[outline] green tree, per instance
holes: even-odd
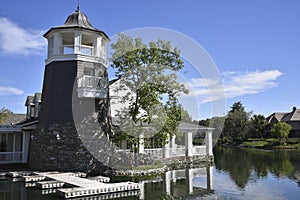
[[[139,139],[138,135],[145,131],[145,126],[152,124],[152,128],[161,127],[156,136],[162,143],[166,142],[166,138],[170,135],[176,133],[180,119],[188,116],[181,116],[181,109],[177,99],[180,93],[188,93],[187,89],[177,81],[176,73],[184,67],[183,62],[179,55],[180,51],[177,47],[173,48],[170,42],[159,40],[155,42],[143,43],[141,38],[132,38],[123,34],[119,34],[117,42],[111,45],[113,52],[111,60],[111,67],[115,69],[115,75],[120,78],[121,85],[118,91],[128,87],[130,91],[121,98],[125,101],[129,102],[129,109],[119,112],[119,117],[125,123],[131,122],[135,128],[129,128],[126,131],[127,135],[131,135],[130,140],[136,153],[138,150]]]
[[[271,134],[275,137],[276,137],[280,139],[280,143],[282,143],[282,141],[286,142],[286,137],[287,139],[290,133],[290,131],[292,127],[288,124],[285,122],[281,122],[274,124],[274,125],[271,130]]]
[[[184,122],[191,123],[193,122],[192,118],[188,112],[189,111],[185,110],[182,106],[180,106],[181,110],[180,117],[180,121]]]
[[[232,142],[242,140],[246,138],[247,127],[247,123],[250,115],[251,113],[246,112],[244,107],[240,101],[234,103],[227,115],[224,124],[224,126],[222,134],[223,134],[223,138],[227,138]]]
[[[259,137],[263,138],[264,136],[265,131],[267,128],[269,124],[264,116],[259,114],[256,114],[252,116],[248,125],[248,136],[253,137]]]
[[[1,108],[0,111],[0,124],[2,124],[12,112],[8,109],[4,108]]]
[[[211,121],[208,117],[207,119],[203,120],[205,119],[199,121],[198,124],[201,126],[209,127],[210,125],[210,121]]]

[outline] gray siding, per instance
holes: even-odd
[[[42,97],[42,103],[40,117],[40,123],[46,125],[56,123],[73,123],[72,108],[72,95],[74,82],[76,78],[77,72],[77,61],[59,61],[57,62],[53,62],[49,64],[45,67],[44,79]]]

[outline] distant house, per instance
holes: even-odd
[[[277,123],[280,122],[285,122],[292,126],[290,137],[300,137],[300,109],[298,109],[295,107],[292,108],[294,109],[290,112],[276,112],[270,115],[270,116],[266,118],[267,120],[271,125],[272,126]]]

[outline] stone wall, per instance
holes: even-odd
[[[46,171],[78,171],[85,172],[90,174],[101,173],[107,169],[103,164],[96,159],[90,153],[85,147],[82,142],[77,133],[75,126],[72,124],[56,124],[46,127],[39,127],[34,134],[30,144],[29,163],[29,167],[37,170]]]
[[[75,119],[80,120],[75,123],[40,124],[38,126],[36,130],[32,134],[29,151],[29,167],[33,169],[44,171],[79,171],[91,174],[101,174],[108,169],[109,163],[104,164],[103,160],[99,160],[99,156],[93,153],[93,149],[98,148],[98,140],[109,139],[105,136],[112,134],[109,116],[106,112],[109,112],[109,104],[106,98],[97,102],[96,103],[98,112],[94,112],[85,117],[79,115],[75,116]],[[100,144],[103,151],[103,145],[99,143]]]

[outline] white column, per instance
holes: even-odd
[[[62,49],[63,39],[61,34],[57,32],[55,34],[54,32],[53,45],[53,55],[58,55],[62,54]]]
[[[187,188],[188,194],[192,194],[193,192],[193,177],[194,179],[193,170],[191,169],[186,169],[186,174]]]
[[[176,183],[176,171],[175,170],[171,171],[172,173],[172,182],[175,183]]]
[[[34,114],[34,118],[35,116],[37,119],[39,112],[38,114],[39,110],[39,104],[37,101],[35,104]]]
[[[192,132],[189,132],[185,134],[185,144],[186,156],[189,157],[193,156],[192,150],[193,146],[192,139]]]
[[[31,108],[30,103],[27,107],[27,111],[26,116],[27,119],[30,119],[30,113],[31,109],[30,106]]]
[[[101,51],[101,38],[102,37],[98,36],[94,39],[94,45],[93,43],[94,51],[94,56],[96,57],[100,57]]]
[[[74,54],[81,54],[81,49],[80,51],[81,44],[82,32],[80,31],[75,31],[74,34]]]
[[[205,137],[206,141],[205,141],[206,143],[206,154],[209,156],[213,156],[213,152],[212,137],[212,131],[207,131],[206,134],[206,139]]]
[[[145,187],[144,189],[145,186],[144,181],[141,181],[140,184],[140,193],[139,198],[140,200],[144,200],[145,198]]]
[[[170,158],[170,137],[168,134],[167,138],[167,142],[163,147],[163,158]]]
[[[30,133],[28,132],[23,132],[23,149],[22,147],[23,157],[22,162],[25,163],[27,162],[28,154],[29,147]]]
[[[13,133],[13,144],[12,153],[13,151],[12,157],[12,161],[15,161],[15,151],[16,137],[15,139],[16,133]]]
[[[24,154],[27,154],[25,153],[26,141],[26,135],[24,131],[22,134],[23,139],[22,150],[22,161],[23,163],[27,161],[25,156],[28,156]]]
[[[176,145],[176,141],[175,143],[176,139],[176,135],[174,134],[172,137],[171,142],[172,154],[175,155],[176,155],[176,147],[177,149]]]
[[[165,174],[165,181],[166,193],[169,195],[171,195],[171,171],[167,171]]]
[[[208,191],[213,190],[213,166],[207,166],[207,175],[206,173],[207,177],[207,189]]]
[[[140,135],[139,133],[139,153],[144,153],[144,136],[142,132]]]

